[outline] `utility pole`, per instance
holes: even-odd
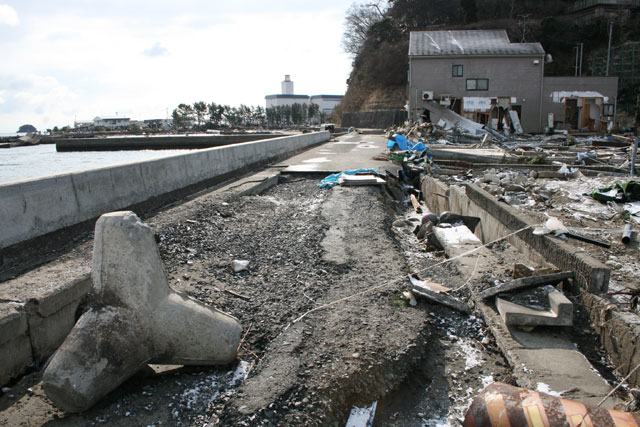
[[[527,14],[525,15],[518,15],[518,17],[522,19],[521,24],[523,28],[522,32],[523,32],[522,36],[521,43],[525,43],[526,39],[526,21],[531,15],[532,14]]]
[[[614,21],[610,21],[609,30],[608,52],[607,56],[606,71],[606,76],[609,76],[610,64],[611,55],[612,39],[613,27]]]

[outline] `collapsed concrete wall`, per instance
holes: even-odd
[[[31,180],[18,181],[0,185],[0,249],[95,218],[104,213],[132,206],[152,198],[254,165],[262,164],[280,157],[329,140],[330,132],[318,132],[239,144],[202,150],[172,157],[125,164]]]

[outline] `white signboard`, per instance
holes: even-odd
[[[491,98],[475,97],[463,97],[464,105],[464,112],[470,112],[481,111],[485,112],[490,110],[492,105],[491,102]]]

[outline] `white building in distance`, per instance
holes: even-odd
[[[320,112],[329,115],[331,114],[337,105],[339,105],[344,95],[316,95],[312,96],[306,95],[294,95],[294,84],[289,75],[285,75],[285,79],[281,83],[281,94],[269,95],[265,96],[266,106],[267,109],[275,107],[290,105],[298,103],[299,104],[309,105],[312,103],[317,104],[320,108]]]

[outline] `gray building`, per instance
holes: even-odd
[[[568,12],[578,21],[587,22],[598,18],[605,19],[611,19],[618,20],[623,22],[631,19],[634,13],[640,10],[640,0],[578,0],[569,8]]]
[[[598,103],[604,111],[604,104],[615,98],[617,87],[617,78],[611,78],[608,84],[588,78],[557,79],[548,81],[544,76],[544,67],[547,56],[540,43],[511,43],[505,30],[467,30],[463,31],[423,31],[410,33],[408,101],[409,120],[428,119],[427,102],[434,101],[467,118],[499,130],[511,124],[510,112],[515,111],[525,132],[542,132],[548,124],[548,114],[553,112],[555,125],[568,128],[569,121],[565,119],[565,103],[588,104],[578,100],[587,96],[589,105]],[[575,123],[575,128],[583,128],[591,124],[599,126],[606,118],[599,116],[597,122],[590,122],[586,119]],[[590,118],[598,111],[595,107],[587,113]],[[580,109],[578,117],[584,117],[585,111]],[[572,118],[575,111],[569,110]],[[546,91],[545,84],[550,87]]]
[[[344,95],[316,95],[312,96],[306,95],[298,95],[294,94],[294,84],[289,75],[285,75],[285,79],[281,83],[281,94],[265,95],[266,109],[295,104],[300,104],[309,105],[313,103],[319,106],[320,112],[328,116],[332,113],[336,106],[339,105]]]

